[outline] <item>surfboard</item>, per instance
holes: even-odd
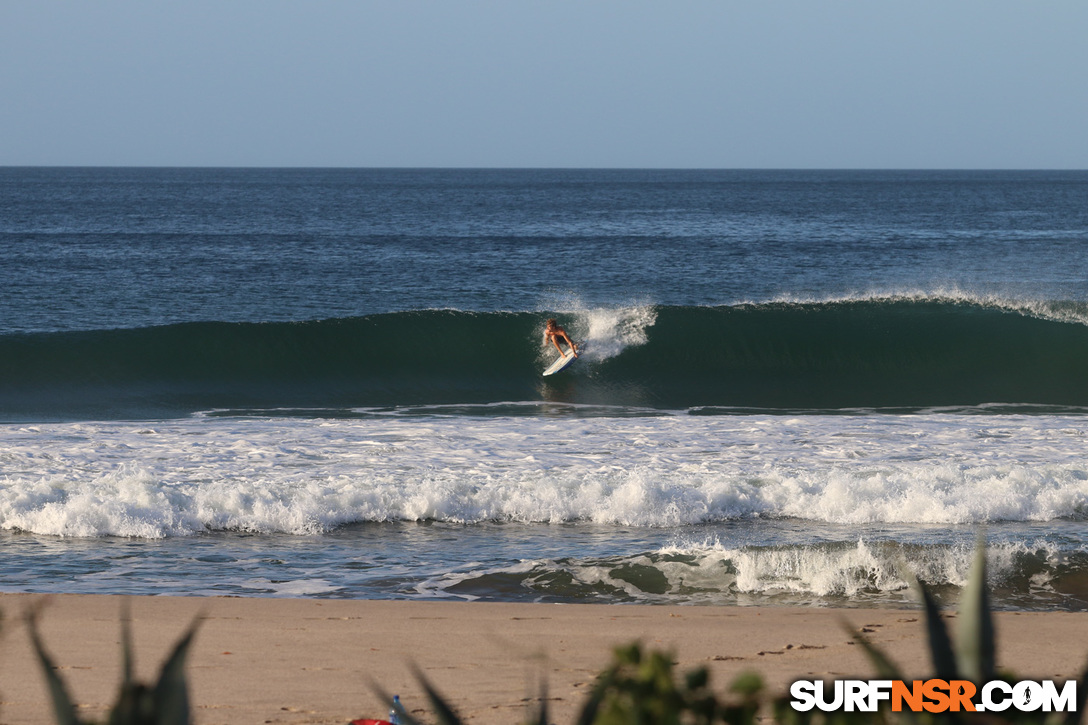
[[[547,368],[544,370],[543,375],[548,376],[552,375],[562,370],[572,363],[576,359],[574,353],[568,350],[567,352],[562,355]]]

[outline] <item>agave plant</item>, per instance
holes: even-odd
[[[935,677],[944,680],[968,680],[977,684],[997,679],[999,675],[995,668],[996,636],[988,590],[985,537],[980,535],[975,551],[975,557],[959,608],[955,647],[942,617],[941,609],[932,593],[926,586],[911,575],[924,607],[926,632]],[[1077,682],[1077,704],[1070,713],[1006,713],[1005,717],[988,716],[985,722],[1044,722],[1050,725],[1076,725],[1084,708],[1088,673],[1087,667]],[[895,663],[860,633],[851,629],[852,636],[863,648],[880,677],[907,681]],[[968,719],[964,714],[945,715],[943,719]]]
[[[152,686],[137,682],[133,679],[133,664],[130,619],[126,609],[121,618],[123,672],[117,700],[111,709],[108,720],[109,725],[190,725],[191,718],[187,681],[184,669],[186,657],[198,627],[200,618],[195,619],[186,632],[179,640],[162,667],[157,682]],[[39,609],[34,608],[27,613],[26,618],[33,646],[43,670],[52,702],[55,721],[58,725],[82,725],[67,687],[46,650],[38,630]]]
[[[638,644],[615,649],[612,665],[600,676],[578,720],[579,725],[619,725],[627,723],[659,723],[663,725],[678,725],[682,720],[700,725],[712,723],[724,706],[708,688],[709,674],[706,668],[701,667],[691,671],[678,684],[673,673],[672,658],[664,653],[655,651],[644,656]],[[753,697],[744,699],[754,701],[754,696],[762,686],[758,680],[749,684],[755,689],[744,693]]]
[[[414,668],[414,675],[422,688],[434,711],[435,716],[439,725],[463,725],[464,722],[450,703],[443,697],[418,668]],[[423,725],[414,718],[402,707],[398,707],[399,701],[391,698],[375,681],[370,684],[379,699],[392,705],[393,710],[397,712],[397,718],[400,725]],[[533,725],[549,725],[547,706],[546,686],[542,684],[538,707],[535,713],[531,714],[527,722]]]
[[[612,664],[600,674],[576,721],[578,725],[708,725],[718,721],[731,725],[754,725],[760,708],[762,681],[756,673],[743,673],[732,683],[730,699],[720,699],[709,689],[709,671],[703,666],[687,673],[678,681],[673,670],[672,657],[656,650],[645,654],[639,644],[632,644],[614,650]],[[463,725],[463,719],[417,668],[415,675],[432,707],[439,725]],[[542,684],[539,704],[526,721],[531,725],[550,725],[546,685]],[[420,725],[416,719],[401,710],[398,718],[401,725]],[[384,702],[393,702],[378,684],[373,684],[376,693]]]

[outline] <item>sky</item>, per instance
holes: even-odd
[[[0,165],[450,167],[1087,169],[1088,165],[1088,3],[1081,0],[658,0],[430,0],[183,0],[0,0]]]

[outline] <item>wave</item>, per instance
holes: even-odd
[[[416,587],[419,594],[431,597],[490,598],[501,581],[503,593],[520,592],[521,598],[532,601],[586,601],[685,604],[790,604],[811,606],[814,601],[839,606],[892,605],[915,607],[917,600],[907,571],[928,585],[941,601],[954,601],[966,583],[974,555],[972,545],[906,545],[891,541],[861,540],[802,545],[750,546],[732,548],[713,541],[699,545],[668,546],[656,551],[618,556],[530,560],[493,568],[456,571],[433,577]],[[1088,568],[1088,551],[1063,549],[1050,541],[1039,541],[993,543],[986,548],[991,594],[1002,608],[1088,610],[1088,591],[1082,583]]]
[[[114,536],[156,539],[218,531],[307,535],[326,533],[344,525],[398,521],[476,524],[573,524],[667,528],[759,520],[793,520],[849,526],[896,525],[962,526],[990,522],[1074,522],[1080,527],[1088,516],[1088,484],[1083,466],[1049,467],[1038,473],[1029,466],[927,475],[921,463],[909,469],[875,473],[826,470],[791,476],[772,467],[763,478],[647,470],[558,472],[529,467],[508,474],[428,469],[424,466],[314,478],[250,471],[208,474],[206,468],[186,472],[192,479],[180,481],[140,466],[123,466],[105,474],[67,479],[55,474],[5,475],[0,500],[0,528],[56,536],[91,538]],[[364,456],[381,455],[381,450],[367,450]]]
[[[355,420],[261,419],[188,419],[155,423],[129,422],[66,423],[0,427],[0,528],[54,536],[167,538],[222,531],[310,536],[352,525],[403,521],[474,525],[580,524],[658,529],[780,521],[847,527],[971,526],[988,523],[1046,524],[1051,533],[1067,526],[1081,532],[1088,517],[1088,468],[1083,457],[1084,420],[1058,416],[977,418],[967,425],[947,415],[920,416],[689,417],[563,420],[524,417]]]
[[[1022,303],[990,299],[901,295],[820,301],[791,300],[713,307],[649,306],[552,312],[584,348],[583,359],[565,374],[544,380],[539,373],[555,353],[540,337],[547,313],[511,312],[414,311],[298,323],[191,323],[136,329],[5,335],[0,338],[0,413],[8,419],[141,417],[184,414],[213,409],[309,408],[339,410],[387,406],[420,406],[528,401],[718,412],[749,408],[778,409],[926,408],[996,404],[1088,407],[1088,305],[1077,302]]]

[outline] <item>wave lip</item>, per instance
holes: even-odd
[[[384,406],[473,405],[532,400],[581,405],[729,412],[745,409],[792,410],[914,410],[995,405],[1074,409],[1088,407],[1088,305],[1072,302],[1033,303],[977,298],[905,296],[814,301],[789,301],[714,307],[652,307],[573,309],[565,313],[422,311],[298,323],[193,323],[141,329],[0,336],[0,414],[10,420],[165,417],[216,409],[293,409],[338,410]],[[542,341],[541,328],[551,313],[586,347],[584,358],[567,373],[545,380],[539,373],[555,353]]]

